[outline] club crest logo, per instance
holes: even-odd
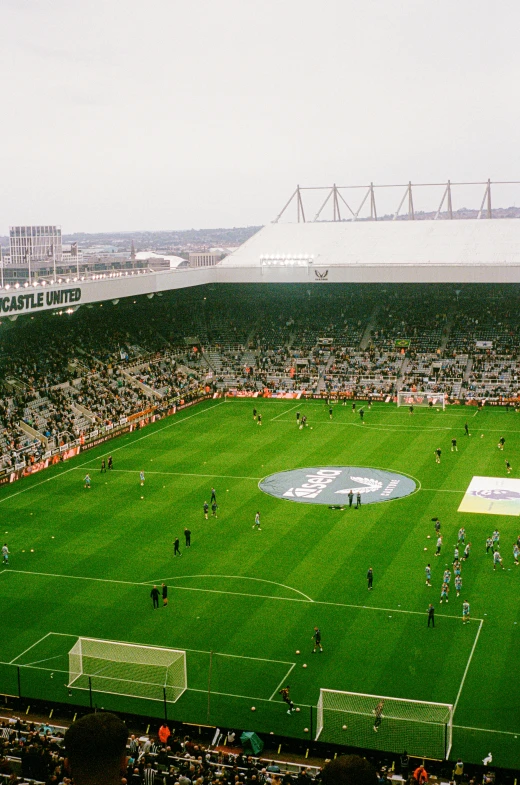
[[[349,506],[358,502],[358,494],[362,505],[366,504],[385,501],[406,496],[414,492],[417,484],[410,477],[392,472],[364,467],[343,467],[333,466],[296,469],[271,475],[263,479],[258,485],[262,491],[277,498],[307,503],[322,504],[336,507]]]
[[[491,499],[495,501],[503,501],[520,500],[520,492],[512,489],[504,489],[495,488],[491,489],[470,490],[471,495],[486,499]]]
[[[520,479],[508,477],[474,476],[471,481],[458,508],[460,512],[478,513],[490,515],[497,515],[520,516]]]
[[[315,269],[315,277],[317,280],[324,281],[328,280],[328,270],[321,272],[319,270]]]

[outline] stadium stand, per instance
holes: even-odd
[[[221,733],[214,744],[204,737],[197,739],[163,723],[157,730],[157,735],[130,733],[127,744],[127,769],[121,779],[121,785],[208,785],[213,782],[222,785],[309,785],[313,782],[319,783],[328,758],[313,758],[312,765],[302,756],[290,752],[281,759],[277,756],[265,757],[247,754],[238,744],[237,734],[233,731]],[[8,785],[55,784],[71,782],[64,764],[65,760],[64,738],[67,726],[24,720],[17,717],[0,717],[0,783],[4,782]],[[409,760],[401,755],[382,757],[369,754],[368,759],[377,771],[378,783],[415,783],[412,772],[421,762],[417,759]],[[432,761],[427,765],[431,780],[440,784],[453,782],[453,765]],[[494,775],[482,767],[472,766],[465,769],[466,781],[471,785],[478,785],[494,781]],[[508,782],[508,775],[504,773],[503,782]]]
[[[4,320],[0,326],[0,469],[32,465],[42,457],[145,412],[164,413],[179,403],[209,392],[290,393],[343,397],[394,396],[400,391],[419,390],[444,393],[451,402],[517,400],[519,393],[520,316],[516,307],[518,286],[508,286],[364,285],[306,286],[289,284],[285,286],[225,285],[171,292],[151,301],[145,297],[123,301],[117,307],[104,304],[83,308],[71,316],[48,314],[14,323]]]

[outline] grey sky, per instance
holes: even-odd
[[[274,217],[297,184],[315,185],[460,179],[519,179],[517,140],[520,125],[518,35],[520,27],[520,4],[514,0],[492,3],[487,0],[355,0],[189,0],[4,0],[0,3],[2,127],[0,209],[0,234],[5,234],[10,223],[60,223],[65,232],[227,226],[264,223]]]

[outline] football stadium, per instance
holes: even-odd
[[[230,729],[255,735],[275,759],[285,745],[322,759],[353,750],[398,768],[401,755],[448,772],[458,758],[477,765],[492,752],[493,766],[520,769],[520,715],[516,690],[520,636],[520,308],[520,222],[482,216],[482,220],[275,222],[262,230],[212,269],[99,274],[84,279],[68,275],[0,291],[0,508],[2,532],[0,675],[3,714],[37,711],[51,719],[73,717],[91,709],[116,711],[155,730],[164,721],[182,737],[190,726],[217,740]],[[153,748],[166,768],[172,762],[162,747]],[[5,721],[6,748],[16,742]]]

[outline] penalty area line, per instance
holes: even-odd
[[[29,651],[35,647],[44,640],[52,634],[53,633],[47,633],[47,634],[39,639],[34,643],[23,651],[12,660],[8,663],[8,664],[12,665]]]
[[[287,680],[292,671],[296,665],[295,661],[289,669],[275,689],[271,696],[270,695],[269,701],[273,701],[273,699],[278,693],[278,692],[282,686]]]
[[[268,600],[315,604],[319,605],[395,613],[417,615],[426,617],[426,613],[422,611],[416,611],[397,608],[389,608],[374,606],[359,605],[326,601],[315,600],[296,597],[281,597],[241,592],[234,592],[222,590],[195,588],[197,587],[171,586],[171,590],[187,591],[256,598],[264,600]],[[151,582],[136,582],[121,580],[59,574],[31,571],[10,569],[5,572],[56,578],[102,582],[150,588]],[[459,616],[447,614],[436,614],[436,618],[450,618],[461,620]],[[474,618],[473,621],[484,622],[479,618]]]
[[[480,619],[479,629],[478,630],[465,668],[453,708],[453,715],[454,717],[458,704],[464,685],[467,674],[477,645],[482,628],[483,624],[483,619]]]
[[[276,420],[291,411],[300,406],[300,403],[298,403],[288,408],[290,409],[286,409],[282,412],[274,417],[270,418],[269,422],[270,421],[272,421]]]
[[[272,698],[264,698],[248,696],[233,694],[218,692],[212,690],[211,693],[213,695],[217,695],[227,697],[242,699],[250,701],[257,701],[271,703],[276,703],[270,699]],[[187,691],[189,691],[207,694],[209,690],[205,689],[192,688],[187,687]],[[311,708],[311,704],[297,704],[303,708]],[[313,705],[312,708],[316,708]]]

